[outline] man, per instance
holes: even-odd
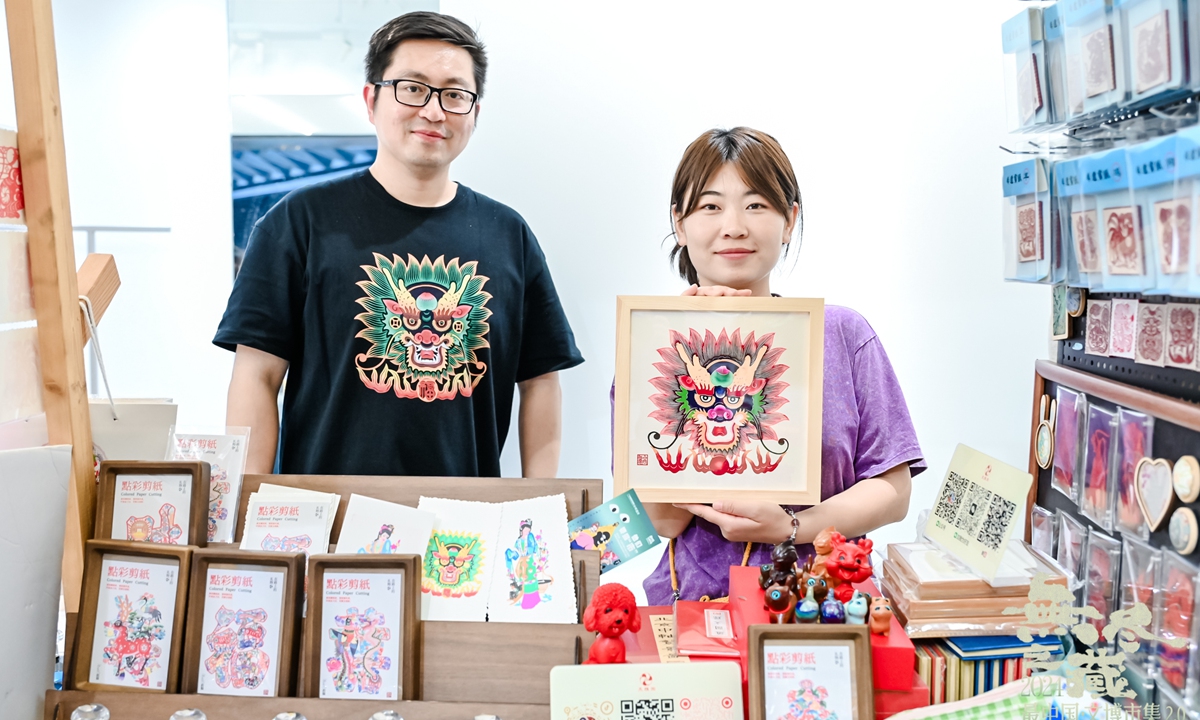
[[[378,157],[368,171],[298,190],[284,199],[257,224],[214,343],[237,353],[228,397],[227,424],[252,427],[246,472],[270,473],[276,462],[283,473],[498,476],[500,453],[509,428],[514,385],[520,388],[519,434],[523,476],[552,478],[557,472],[561,431],[561,394],[556,372],[582,363],[538,242],[515,211],[450,180],[449,167],[470,140],[480,109],[488,63],[482,44],[470,28],[451,16],[416,11],[394,19],[372,35],[366,61],[365,104],[378,138]],[[276,402],[285,373],[289,376],[280,425]]]

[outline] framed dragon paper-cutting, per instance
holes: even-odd
[[[734,497],[777,503],[812,505],[821,501],[821,457],[824,303],[821,299],[767,298],[619,297],[614,418],[614,495],[633,488],[644,502],[705,502]]]

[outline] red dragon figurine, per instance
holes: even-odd
[[[865,581],[873,575],[870,554],[874,542],[865,538],[857,541],[843,540],[834,544],[833,551],[825,563],[825,567],[830,587],[836,599],[844,603],[851,599],[854,591],[852,584]]]
[[[641,627],[641,620],[636,605],[636,599],[631,591],[619,583],[608,583],[600,586],[594,591],[591,602],[584,614],[584,623],[586,630],[600,634],[591,647],[588,658],[583,664],[621,664],[626,662],[626,651],[624,643],[619,636],[626,631],[637,633]]]

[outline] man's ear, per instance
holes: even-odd
[[[365,84],[363,88],[363,97],[367,112],[369,122],[374,125],[374,113],[377,96],[376,90],[377,86],[370,84]]]

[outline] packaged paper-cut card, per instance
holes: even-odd
[[[1080,494],[1079,507],[1081,512],[1107,530],[1112,530],[1113,483],[1109,476],[1113,447],[1113,435],[1116,424],[1116,414],[1094,404],[1088,407],[1084,453],[1083,476],[1080,481]]]
[[[404,577],[401,572],[348,571],[326,571],[322,580],[321,595],[323,624],[321,635],[320,698],[400,699],[400,632],[396,630],[403,617]]]
[[[566,501],[563,494],[532,499],[506,502],[502,504],[501,522],[494,574],[488,601],[488,621],[493,622],[536,622],[569,624],[578,622],[574,575],[568,538]]]
[[[1139,303],[1136,330],[1135,353],[1135,362],[1152,366],[1163,367],[1165,362],[1164,319],[1166,315],[1166,306],[1161,304]]]
[[[1200,576],[1200,568],[1169,549],[1164,551],[1160,573],[1159,591],[1156,595],[1155,620],[1155,634],[1160,640],[1158,647],[1158,668],[1160,678],[1174,690],[1183,692],[1187,685],[1190,672],[1194,672],[1195,659],[1193,655],[1197,602],[1197,580]]]
[[[0,223],[25,225],[24,199],[21,167],[16,132],[6,128],[0,128]]]
[[[1139,604],[1149,610],[1153,608],[1162,556],[1162,552],[1146,543],[1127,536],[1123,540],[1123,557],[1121,569],[1120,608],[1127,611]],[[1156,651],[1156,641],[1140,639],[1138,650],[1126,653],[1129,660],[1150,670]]]
[[[1109,352],[1109,356],[1134,359],[1136,348],[1136,331],[1139,300],[1115,299],[1112,302],[1111,341]]]
[[[90,672],[87,679],[91,684],[167,691],[171,689],[168,680],[169,665],[177,659],[172,657],[173,634],[177,622],[176,611],[177,595],[180,591],[180,563],[171,559],[120,555],[113,553],[104,556],[100,569],[100,582],[94,630],[91,640]]]
[[[642,505],[635,490],[629,490],[582,514],[567,524],[571,549],[601,551],[601,573],[606,572],[657,546],[660,539]]]
[[[281,622],[285,604],[286,570],[279,568],[213,564],[208,566],[205,581],[204,607],[191,610],[203,612],[202,636],[205,646],[202,650],[196,690],[202,694],[260,696],[275,696],[282,638]]]
[[[1109,616],[1117,606],[1118,598],[1121,556],[1122,550],[1121,542],[1090,527],[1086,553],[1084,605],[1096,609],[1103,618],[1087,620],[1101,632]]]
[[[1145,520],[1136,495],[1135,471],[1140,460],[1149,456],[1153,441],[1154,417],[1123,408],[1118,408],[1117,434],[1113,467],[1116,473],[1117,489],[1115,520],[1116,529],[1144,539],[1149,537],[1149,528]]]
[[[1087,304],[1087,310],[1085,336],[1085,354],[1108,356],[1110,351],[1111,341],[1111,311],[1112,301],[1106,300],[1102,301],[1088,299]]]
[[[352,493],[349,499],[335,553],[340,554],[405,554],[424,555],[436,518],[434,514],[406,506]]]
[[[1078,491],[1075,481],[1079,460],[1080,439],[1083,430],[1086,407],[1086,397],[1081,394],[1060,385],[1056,390],[1057,409],[1057,421],[1055,425],[1054,452],[1052,468],[1052,487],[1078,502]]]
[[[206,541],[204,520],[207,510],[208,465],[201,462],[159,462],[107,461],[101,463],[98,471],[100,484],[97,503],[96,530],[97,537],[171,545],[204,545]]]
[[[247,510],[247,518],[240,548],[246,550],[258,550],[288,552],[303,552],[307,555],[324,552],[328,549],[329,517],[330,512],[328,503],[308,500],[289,500],[285,498],[261,498],[258,493],[252,493]]]
[[[1088,536],[1088,527],[1069,513],[1059,509],[1058,514],[1058,548],[1056,559],[1061,568],[1073,579],[1080,579],[1082,573]]]
[[[210,490],[208,500],[207,538],[209,542],[233,542],[236,523],[236,513],[239,503],[250,427],[228,427],[223,434],[205,434],[181,433],[172,428],[168,460],[200,460],[210,464]]]
[[[1191,370],[1196,368],[1197,330],[1200,325],[1197,318],[1200,305],[1176,303],[1168,303],[1167,308],[1166,334],[1167,338],[1165,366]]]
[[[437,517],[423,560],[421,619],[429,620],[485,621],[495,564],[503,561],[503,551],[498,547],[502,518],[501,505],[448,499],[421,497],[417,509],[434,513]]]

